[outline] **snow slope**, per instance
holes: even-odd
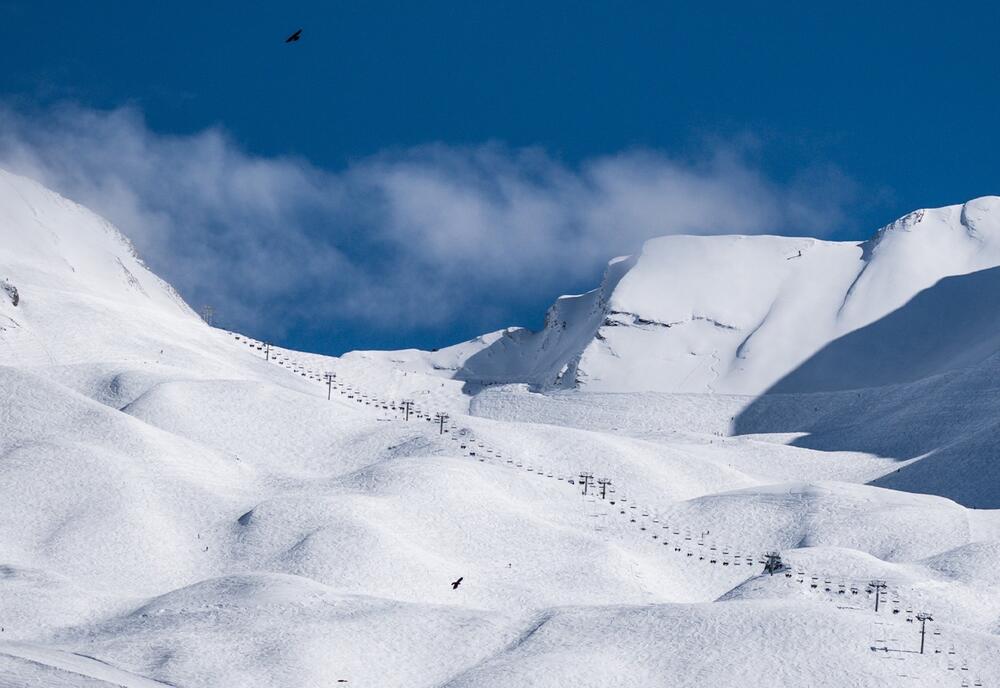
[[[559,301],[542,335],[510,332],[441,352],[361,352],[338,358],[295,352],[208,327],[138,260],[121,234],[87,211],[24,179],[0,173],[0,336],[0,686],[11,686],[351,686],[736,686],[770,672],[780,686],[959,686],[1000,676],[1000,513],[866,484],[948,472],[936,458],[902,462],[871,448],[885,438],[876,432],[845,451],[830,451],[845,423],[878,404],[914,406],[904,431],[915,449],[942,441],[914,401],[940,387],[987,402],[991,377],[951,368],[959,353],[928,364],[935,377],[865,392],[860,406],[856,391],[815,392],[828,420],[807,431],[792,430],[816,415],[799,392],[756,398],[741,395],[599,392],[600,374],[636,385],[625,358],[603,369],[600,335],[645,356],[645,337],[704,331],[714,350],[725,351],[737,335],[704,319],[662,329],[622,314],[635,305],[663,317],[676,317],[642,295],[659,277],[646,255],[612,263],[602,291]],[[840,279],[840,254],[876,265],[861,247],[773,238],[672,242],[686,251],[752,257],[766,268],[787,240],[829,257],[830,279]],[[764,347],[796,310],[789,288],[804,275],[791,264],[767,283],[788,298],[757,343],[746,371],[726,377],[735,389],[781,376]],[[538,385],[564,369],[558,394],[493,386],[471,398],[465,393],[510,373],[512,359]],[[697,313],[735,323],[764,304],[746,293],[737,306]],[[921,610],[934,612],[925,656],[914,654]],[[763,576],[762,554],[777,548],[790,567]],[[581,472],[612,479],[602,499],[596,482],[581,489]],[[877,614],[868,581],[886,580]],[[989,224],[969,210],[965,223],[986,235]],[[759,432],[727,437],[733,423]],[[993,366],[974,352],[962,365]],[[856,322],[880,317],[857,305]],[[677,370],[665,356],[656,375]],[[612,309],[624,324],[605,325]],[[707,308],[691,291],[688,305]]]

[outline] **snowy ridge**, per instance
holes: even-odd
[[[526,383],[541,389],[574,387],[596,391],[629,392],[705,392],[762,394],[828,344],[890,314],[944,278],[968,274],[1000,266],[1000,197],[990,196],[954,206],[914,212],[879,230],[869,241],[861,243],[769,236],[665,237],[649,240],[637,256],[612,262],[600,288],[581,297],[563,297],[551,308],[544,327],[538,334],[518,328],[433,353],[409,352],[406,357],[410,370],[433,371],[467,381],[490,384]],[[914,381],[907,368],[882,360],[883,376],[894,382]],[[970,361],[959,353],[955,360],[942,360],[924,376],[964,367]]]

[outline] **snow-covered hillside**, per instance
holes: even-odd
[[[914,453],[953,436],[926,417],[943,398],[956,403],[966,389],[983,409],[990,404],[989,315],[980,307],[951,302],[990,288],[988,270],[920,299],[939,278],[992,266],[993,200],[927,213],[858,246],[771,237],[655,240],[638,258],[613,261],[600,290],[557,302],[543,333],[508,332],[439,352],[358,353],[339,358],[296,352],[209,327],[138,260],[122,235],[89,212],[25,179],[0,173],[0,587],[0,686],[380,686],[739,686],[763,676],[787,686],[995,685],[1000,665],[1000,513],[917,492],[934,480],[983,495],[992,476],[970,404],[947,413],[980,475],[951,471],[957,457],[940,454],[903,464],[884,449],[892,433],[861,422],[865,414],[894,412]],[[980,334],[975,344],[941,336],[932,347],[886,347],[907,363],[891,370],[856,368],[890,386],[846,391],[820,373],[873,345],[865,326],[908,333],[941,307],[937,298],[951,304],[955,331]],[[751,390],[776,384],[790,392],[760,397],[662,391],[667,382],[679,389]],[[523,386],[491,387],[470,398],[478,382],[518,379],[548,385],[561,389],[543,394]],[[712,374],[677,366],[675,353],[711,363]],[[766,576],[762,562],[767,551],[777,551],[786,565]],[[932,612],[922,656],[917,613]],[[818,283],[842,285],[839,305]],[[809,294],[824,306],[807,309]]]
[[[857,243],[770,236],[662,237],[647,242],[638,256],[613,260],[600,287],[584,295],[562,297],[551,307],[541,332],[512,328],[437,352],[393,352],[391,356],[417,370],[436,370],[473,383],[527,383],[543,388],[576,387],[594,391],[706,392],[759,394],[777,384],[823,347],[892,313],[944,278],[1000,267],[1000,197],[983,197],[958,206],[916,211],[878,231],[868,242]],[[999,347],[994,310],[982,308],[983,292],[957,281],[946,302],[928,303],[904,332],[879,332],[880,347],[904,350],[896,360],[884,355],[872,363],[870,342],[860,340],[836,360],[812,361],[810,374],[784,379],[780,391],[819,391],[912,381],[982,360]],[[950,319],[938,328],[939,318]]]

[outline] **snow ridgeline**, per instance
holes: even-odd
[[[922,366],[886,352],[873,362],[869,351],[857,346],[810,378],[784,379],[823,348],[884,318],[947,277],[955,278],[1000,267],[1000,197],[991,196],[948,207],[916,211],[879,230],[866,242],[840,242],[777,236],[668,236],[648,240],[638,255],[610,261],[600,287],[585,294],[560,297],[550,309],[540,332],[511,327],[438,351],[365,352],[356,354],[391,362],[406,369],[453,377],[474,385],[524,383],[543,390],[575,388],[598,392],[709,392],[756,395],[771,390],[806,392],[846,389],[857,382],[867,386],[903,383],[980,362],[999,340],[993,318],[956,336],[957,346],[936,356],[925,350]],[[921,324],[928,330],[943,311],[921,313]],[[912,345],[901,336],[888,349]],[[968,311],[961,296],[950,305]]]
[[[565,475],[525,460],[506,457],[499,449],[476,437],[470,428],[461,426],[445,411],[432,411],[408,399],[392,400],[349,383],[332,371],[320,371],[292,357],[291,352],[231,331],[231,336],[297,376],[328,386],[328,397],[335,391],[346,400],[372,408],[387,420],[407,422],[410,417],[435,424],[440,435],[448,433],[464,455],[479,462],[504,466],[574,486],[587,505],[585,517],[601,519],[614,514],[674,553],[695,565],[731,567],[736,583],[720,601],[769,597],[778,586],[799,588],[802,592],[835,604],[838,610],[884,612],[873,624],[868,651],[902,661],[916,654],[929,656],[942,684],[958,675],[961,687],[985,686],[966,653],[959,650],[956,638],[941,630],[947,619],[925,611],[927,597],[909,585],[905,571],[892,571],[878,578],[853,576],[840,572],[819,571],[811,567],[808,550],[782,551],[780,547],[765,548],[766,552],[752,552],[719,538],[718,525],[705,521],[694,527],[663,516],[663,511],[636,505],[620,494],[621,486],[587,472]],[[763,566],[759,573],[746,575],[735,571],[743,567]],[[902,678],[917,678],[901,672]],[[920,653],[913,649],[919,641]]]

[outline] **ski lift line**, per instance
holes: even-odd
[[[267,350],[267,358],[301,376],[324,384],[319,372],[304,365],[296,359],[290,359],[286,353],[264,342],[231,333],[236,340],[245,343],[250,349]],[[699,554],[699,561],[708,560],[710,564],[717,564],[721,558],[723,565],[740,565],[741,559],[751,566],[755,558],[750,556],[744,557],[735,552],[736,548],[722,545],[722,556],[707,553],[719,551],[719,543],[710,543],[707,550],[703,535],[697,543],[688,545],[686,551],[678,546],[674,548],[675,553],[685,552],[686,557],[694,558],[692,548],[704,550],[706,554]],[[868,586],[870,581],[851,577],[822,575],[822,592],[833,598],[836,595],[846,595],[849,589],[851,595],[859,595],[863,589],[867,597],[877,593],[886,598],[886,592],[875,593]],[[399,410],[395,402],[389,402],[346,385],[342,380],[337,383],[337,393],[353,398],[356,394],[358,403],[366,402],[369,406],[373,400],[377,409],[395,411]],[[912,621],[912,613],[913,605],[902,605],[901,589],[910,587],[907,582],[892,580],[893,586],[892,615],[885,618],[900,615],[905,608],[907,622]],[[806,590],[820,591],[819,582],[820,574],[814,575],[800,567],[795,567],[794,574],[789,566],[781,569],[785,577],[803,585],[807,576],[814,581]],[[484,450],[490,460],[502,458],[500,452],[477,440],[473,440]],[[418,416],[433,421],[431,414],[411,403],[411,412]],[[645,508],[641,511],[642,519],[648,518],[653,511]],[[685,543],[692,540],[690,528],[685,528]],[[463,433],[469,441],[473,439],[471,430],[463,429]],[[550,473],[539,468],[538,476],[548,473],[547,477],[555,477]],[[606,512],[599,514],[587,514],[595,518],[608,516]],[[663,545],[668,545],[669,533],[664,535]],[[934,629],[932,637],[940,637],[940,630]],[[457,426],[449,424],[449,430],[458,430]],[[620,497],[619,502],[628,502],[626,497]],[[955,656],[954,647],[949,652],[949,656]],[[629,505],[632,510],[638,510],[637,505]],[[647,530],[645,523],[640,527],[643,532]],[[967,661],[961,670],[968,671]],[[669,530],[669,525],[663,524],[663,530]],[[534,472],[534,466],[526,468],[530,472]],[[680,535],[679,530],[675,529],[672,534]],[[469,455],[474,457],[476,452],[470,450]],[[574,484],[574,480],[567,479],[568,484]],[[564,477],[559,475],[558,480],[564,481]],[[620,515],[625,514],[625,510],[619,510]],[[981,686],[981,682],[977,681],[974,685]],[[653,522],[659,523],[658,519],[654,517]],[[733,555],[729,556],[729,550],[733,550]],[[484,461],[484,457],[479,457],[479,461]],[[524,467],[519,462],[517,467]],[[509,458],[506,463],[511,464]],[[654,539],[659,537],[654,534]]]

